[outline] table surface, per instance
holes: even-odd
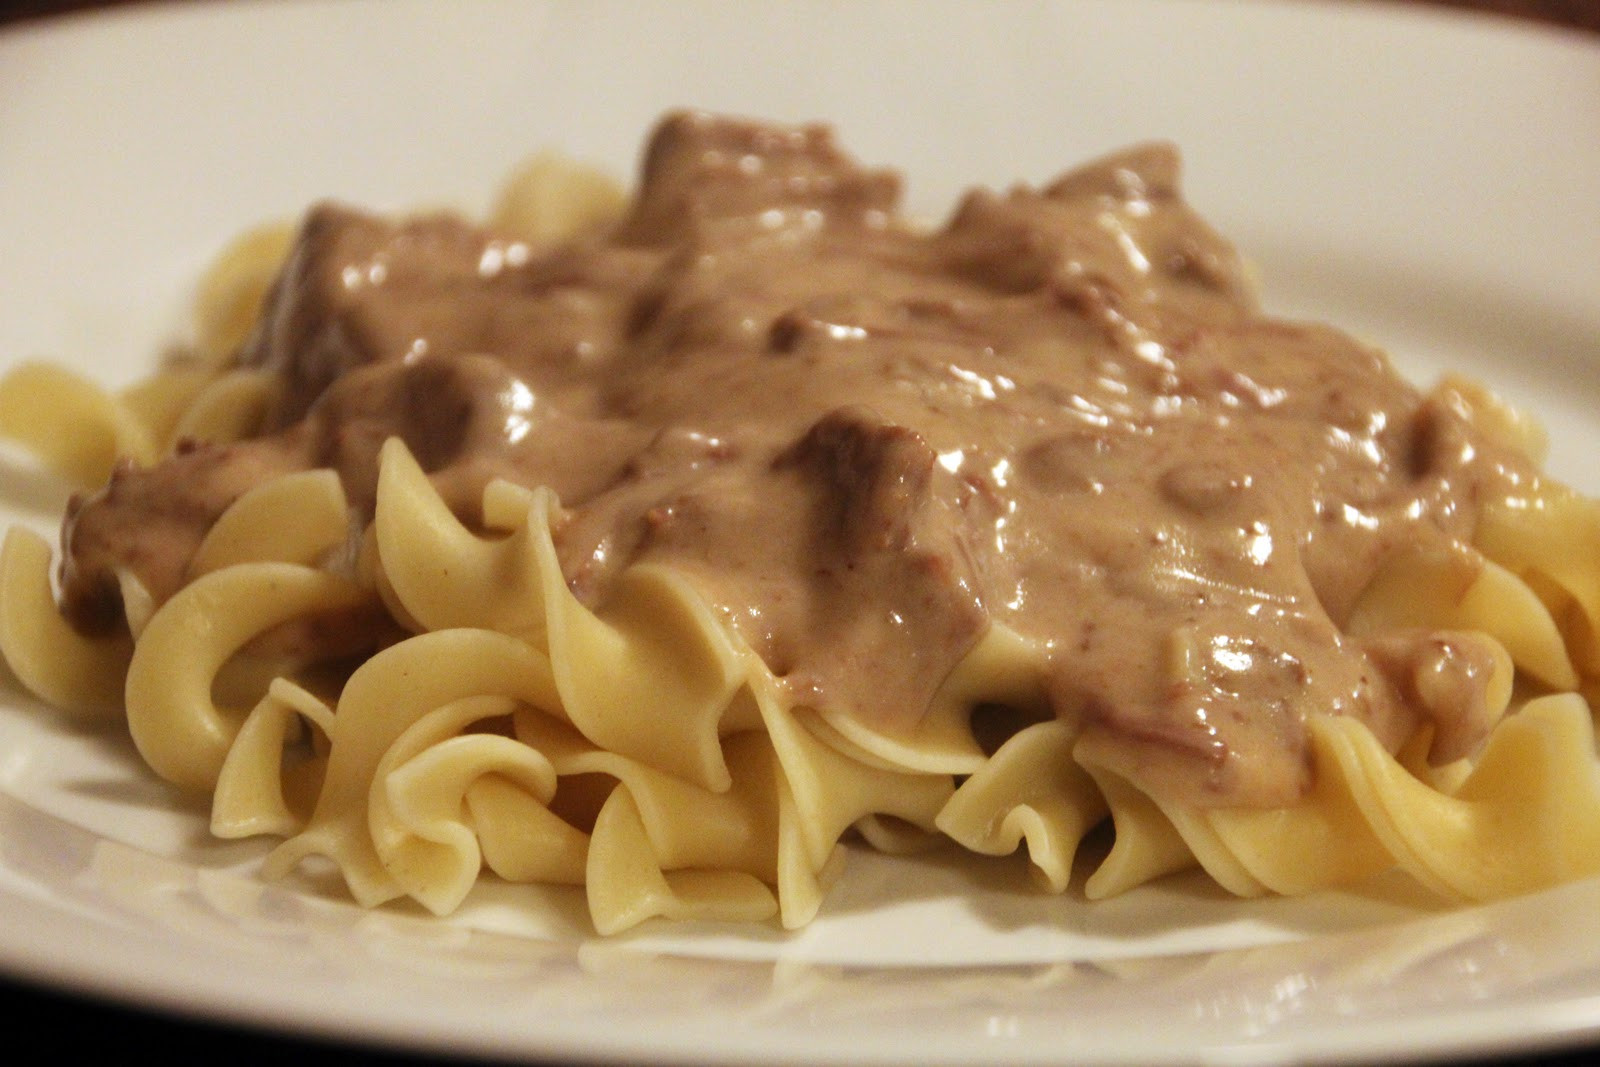
[[[80,1056],[147,1049],[157,1051],[168,1062],[278,1063],[310,1056],[337,1055],[342,1063],[353,1065],[399,1065],[435,1062],[439,1059],[358,1048],[344,1048],[323,1043],[173,1019],[0,981],[0,1001],[34,1033],[47,1033],[50,1059],[71,1062]],[[1600,0],[1410,0],[1416,3],[1526,19],[1600,33]],[[0,25],[26,19],[42,19],[99,7],[120,6],[141,0],[0,0]],[[1569,1067],[1593,1061],[1591,1054],[1576,1053],[1558,1056],[1487,1059],[1480,1062],[1505,1067]],[[182,0],[193,3],[225,0]],[[1343,0],[1352,4],[1372,0]]]

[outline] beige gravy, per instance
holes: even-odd
[[[898,178],[856,165],[822,128],[789,129],[696,114],[668,116],[650,140],[637,199],[619,226],[554,248],[537,248],[440,216],[391,223],[330,204],[313,210],[241,363],[273,370],[283,383],[262,436],[228,446],[194,444],[152,471],[125,470],[68,516],[64,606],[84,627],[111,615],[114,566],[132,569],[160,600],[183,583],[189,557],[214,518],[245,488],[278,471],[333,465],[359,508],[371,509],[378,446],[402,435],[457,512],[471,520],[483,485],[494,476],[554,487],[568,510],[555,535],[571,588],[598,605],[621,568],[649,559],[685,572],[803,702],[844,708],[883,731],[914,726],[937,686],[992,622],[1040,644],[1051,708],[1081,725],[1085,743],[1154,793],[1200,804],[1289,803],[1309,785],[1304,722],[1314,714],[1355,715],[1393,746],[1434,714],[1461,750],[1482,736],[1482,649],[1421,634],[1388,635],[1373,648],[1342,634],[1340,623],[1379,564],[1399,545],[1452,545],[1470,535],[1479,501],[1515,491],[1526,462],[1477,437],[1460,414],[1401,382],[1381,354],[1333,330],[1259,315],[1233,252],[1179,198],[1176,154],[1164,145],[1138,148],[1072,172],[1044,188],[968,194],[944,226],[919,229],[897,215]],[[1428,710],[1404,680],[1422,662],[1456,705]]]

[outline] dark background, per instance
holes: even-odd
[[[68,1065],[83,1058],[111,1054],[129,1058],[146,1051],[164,1065],[281,1063],[326,1058],[357,1067],[368,1065],[418,1065],[439,1060],[267,1035],[240,1029],[175,1020],[7,982],[0,978],[0,1007],[10,1023],[7,1060],[14,1063],[53,1061]],[[1465,9],[1600,32],[1600,0],[1406,0],[1435,7]],[[0,25],[20,20],[37,19],[104,6],[126,6],[131,0],[0,0]],[[1589,1054],[1474,1061],[1506,1067],[1567,1067],[1594,1062],[1600,1048]],[[1397,2],[1393,0],[1338,0],[1347,3]],[[176,0],[184,3],[222,2],[226,0]],[[24,1051],[33,1038],[35,1053]]]

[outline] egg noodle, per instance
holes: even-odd
[[[597,606],[573,594],[551,537],[563,509],[553,490],[493,479],[481,495],[481,524],[461,521],[400,438],[381,446],[371,520],[358,519],[334,470],[293,471],[249,488],[210,526],[175,594],[159,599],[131,573],[119,574],[123,624],[95,635],[69,625],[56,605],[50,544],[27,528],[12,528],[0,554],[0,648],[18,679],[42,700],[74,715],[123,717],[141,756],[168,783],[212,796],[211,830],[221,838],[281,837],[263,872],[280,878],[314,855],[331,859],[362,906],[408,897],[440,915],[458,907],[480,877],[582,886],[597,930],[617,933],[650,918],[810,922],[842,866],[847,838],[895,851],[943,838],[985,856],[1025,851],[1044,887],[1065,891],[1084,835],[1109,823],[1113,845],[1082,888],[1098,899],[1196,865],[1234,895],[1303,894],[1398,868],[1446,898],[1493,899],[1600,873],[1600,793],[1590,695],[1600,674],[1600,507],[1542,478],[1511,502],[1489,505],[1460,553],[1399,548],[1360,595],[1344,626],[1353,635],[1417,630],[1467,636],[1493,652],[1481,696],[1495,725],[1471,753],[1437,762],[1429,719],[1396,749],[1353,716],[1308,715],[1309,790],[1293,805],[1197,805],[1151,792],[1081,739],[1069,717],[1036,714],[997,742],[976,736],[974,707],[1040,707],[1041,647],[998,621],[983,630],[910,730],[886,730],[798,699],[680,571],[651,562],[633,564]],[[294,238],[290,227],[265,227],[236,240],[199,283],[194,342],[185,356],[133,387],[111,392],[57,365],[21,364],[0,383],[0,429],[76,485],[99,487],[119,462],[149,468],[187,440],[234,441],[254,434],[274,385],[269,372],[233,363]],[[590,170],[544,156],[512,180],[491,222],[532,242],[550,242],[617,215],[622,195]],[[382,611],[397,636],[354,665],[296,662],[263,637],[292,622]],[[1539,435],[1481,389],[1450,381],[1436,391],[1485,435],[1532,456]],[[1411,685],[1426,703],[1431,679],[1420,665]]]

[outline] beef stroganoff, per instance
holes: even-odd
[[[142,758],[175,787],[209,793],[218,836],[276,835],[269,876],[325,856],[366,906],[405,896],[445,914],[483,877],[583,885],[597,930],[615,933],[654,916],[807,923],[855,839],[892,851],[944,840],[986,856],[1025,851],[1043,886],[1065,892],[1083,836],[1107,825],[1112,843],[1081,889],[1100,898],[1194,866],[1238,896],[1306,893],[1399,868],[1446,898],[1491,899],[1600,872],[1600,794],[1588,697],[1600,665],[1600,507],[1540,473],[1541,432],[1479,385],[1452,378],[1421,392],[1396,375],[1384,354],[1331,328],[1263,314],[1235,251],[1182,200],[1174,149],[1140,145],[1036,187],[971,191],[937,227],[901,215],[897,174],[858,165],[828,132],[688,113],[667,116],[649,139],[634,196],[552,156],[529,164],[484,224],[442,213],[390,219],[333,203],[236,241],[201,282],[194,344],[147,381],[115,395],[56,367],[23,364],[0,383],[0,428],[86,488],[68,507],[58,562],[44,539],[13,529],[0,560],[0,648],[24,685],[64,710],[124,715]]]

